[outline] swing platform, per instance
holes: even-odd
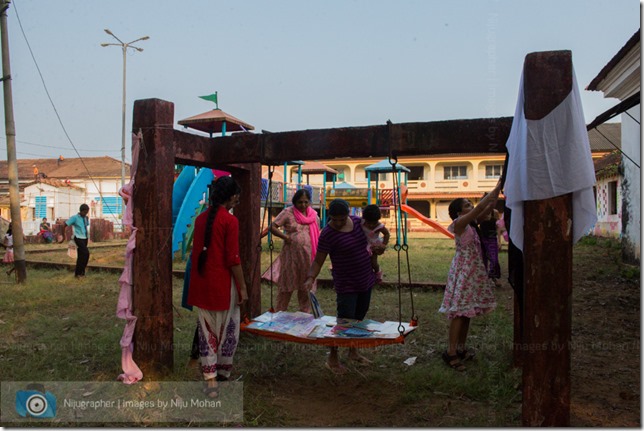
[[[402,323],[402,335],[399,331],[400,322],[394,321],[379,322],[368,320],[358,322],[356,321],[337,322],[334,316],[323,316],[316,318],[311,314],[300,312],[283,312],[273,313],[269,311],[255,318],[251,321],[246,321],[241,324],[241,331],[277,341],[284,341],[335,347],[343,347],[366,348],[392,344],[404,344],[405,337],[417,328],[411,324]]]

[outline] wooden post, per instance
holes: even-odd
[[[572,273],[572,203],[571,194],[548,199],[524,202],[524,279],[523,384],[523,397],[522,420],[523,426],[570,426],[570,360]],[[527,120],[540,120],[549,113],[567,97],[572,88],[572,56],[570,51],[552,51],[529,54],[526,58],[524,68],[525,115]]]
[[[172,225],[172,200],[174,161],[173,132],[174,107],[172,103],[156,99],[137,100],[134,105],[133,124],[133,132],[142,131],[143,137],[140,149],[135,187],[133,191],[134,215],[134,225],[137,229],[133,274],[133,311],[137,318],[134,340],[134,358],[148,379],[171,372],[173,364],[172,254],[171,249]]]
[[[246,316],[250,318],[260,315],[263,311],[261,309],[261,282],[260,278],[261,270],[261,253],[257,248],[260,236],[259,222],[260,218],[261,196],[261,163],[248,163],[226,168],[238,182],[242,190],[239,205],[235,208],[234,212],[239,221],[240,235],[240,255],[249,297],[247,305],[242,311],[242,319]]]

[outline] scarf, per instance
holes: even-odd
[[[307,214],[305,215],[300,211],[296,208],[294,206],[292,211],[295,219],[297,223],[302,225],[306,224],[309,225],[309,231],[311,246],[311,260],[313,261],[317,252],[318,242],[320,231],[317,221],[317,212],[310,207],[307,207]]]

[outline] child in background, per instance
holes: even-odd
[[[483,250],[483,262],[489,276],[493,281],[496,287],[501,287],[500,280],[501,274],[499,260],[499,246],[497,232],[497,220],[499,217],[497,209],[491,209],[479,217],[480,241],[481,239]]]
[[[457,371],[462,371],[466,369],[462,361],[473,359],[475,355],[474,351],[466,348],[466,342],[471,317],[491,312],[496,306],[493,290],[494,286],[485,269],[483,262],[480,240],[475,228],[471,225],[483,213],[492,209],[497,199],[501,187],[500,183],[474,207],[469,200],[461,198],[453,200],[449,206],[449,215],[454,220],[448,229],[455,234],[456,251],[449,272],[443,300],[439,312],[445,313],[450,321],[448,335],[448,346],[442,357],[446,364]]]
[[[361,224],[368,241],[368,251],[371,257],[372,267],[376,275],[376,283],[381,283],[383,275],[378,262],[378,255],[383,254],[390,238],[390,234],[387,228],[379,221],[381,217],[381,211],[377,205],[367,205],[363,210]]]
[[[5,235],[2,245],[6,250],[2,262],[5,263],[13,264],[14,262],[13,242],[12,227],[9,223],[8,229]],[[8,271],[7,270],[7,275],[10,275],[14,271],[15,267],[11,266],[13,267]]]
[[[507,244],[509,243],[509,236],[505,225],[504,218],[504,212],[498,219],[496,223],[497,228],[497,232],[499,247],[499,251],[502,251],[504,242]]]

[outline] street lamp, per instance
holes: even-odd
[[[122,48],[123,56],[123,78],[122,101],[122,134],[121,157],[122,164],[121,169],[121,182],[122,188],[125,184],[125,153],[126,131],[126,59],[127,49],[131,48],[142,53],[143,49],[132,45],[133,44],[139,41],[148,40],[149,36],[142,37],[127,43],[122,42],[121,40],[108,29],[104,29],[104,31],[115,39],[120,43],[101,43],[101,47],[114,46],[119,46]],[[123,204],[121,213],[123,217],[125,209]]]

